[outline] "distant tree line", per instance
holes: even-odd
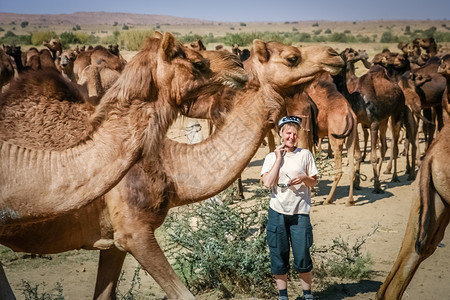
[[[214,43],[218,43],[230,46],[237,44],[243,47],[249,47],[252,43],[254,39],[260,39],[266,41],[278,41],[289,45],[301,43],[325,43],[329,42],[350,43],[368,43],[372,42],[389,43],[408,42],[418,37],[434,37],[437,43],[450,42],[450,31],[438,31],[436,27],[431,27],[425,30],[417,30],[411,31],[410,27],[406,26],[402,36],[393,34],[389,27],[380,37],[376,35],[369,36],[360,34],[352,34],[350,30],[346,30],[342,32],[332,32],[329,28],[325,30],[319,29],[313,31],[313,33],[300,32],[296,27],[292,28],[292,32],[252,32],[228,33],[224,36],[215,36],[211,33],[205,35],[193,34],[182,35],[176,32],[172,32],[181,42],[186,43],[201,39],[204,44]],[[81,31],[77,28],[71,32],[64,32],[59,35],[52,31],[42,31],[36,32],[26,35],[17,35],[12,31],[7,31],[5,35],[0,39],[0,43],[14,45],[26,45],[41,46],[44,41],[48,41],[52,38],[59,38],[65,48],[75,44],[91,45],[98,44],[120,44],[121,48],[132,51],[139,50],[146,37],[153,35],[154,30],[131,30],[127,27],[122,29],[122,31],[116,30],[110,35],[101,37]],[[21,26],[28,26],[28,22],[23,22]],[[450,30],[450,29],[443,25],[445,29]],[[0,31],[4,31],[1,27]]]

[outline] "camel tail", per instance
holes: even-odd
[[[422,163],[420,170],[419,180],[420,198],[419,228],[415,246],[415,249],[418,254],[422,253],[425,245],[425,241],[428,234],[432,216],[431,217],[433,206],[432,208],[434,197],[434,189],[432,181],[431,165],[432,161],[431,157]]]
[[[346,117],[346,126],[347,124],[345,131],[341,134],[337,134],[333,133],[331,134],[334,138],[343,139],[347,137],[352,131],[354,124],[352,116],[349,112]]]

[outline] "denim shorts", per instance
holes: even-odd
[[[269,207],[267,230],[267,242],[269,246],[271,261],[271,273],[275,275],[283,275],[288,273],[290,267],[289,260],[291,245],[294,259],[293,268],[297,273],[306,273],[312,270],[313,266],[310,254],[310,248],[313,243],[313,238],[312,227],[309,215],[302,214],[290,215],[280,214]]]

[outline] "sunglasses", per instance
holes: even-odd
[[[288,183],[286,184],[277,184],[278,187],[282,188],[286,188],[290,186],[290,184]],[[292,179],[286,174],[286,177],[290,180]]]

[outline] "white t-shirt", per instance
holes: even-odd
[[[290,215],[297,214],[310,214],[311,198],[310,188],[303,183],[296,185],[282,188],[275,185],[272,189],[270,203],[270,207],[274,210],[282,214]],[[287,184],[290,180],[288,175],[291,179],[302,174],[309,176],[313,176],[318,174],[312,153],[307,149],[297,148],[292,152],[286,152],[282,159],[277,184]],[[261,172],[261,176],[271,170],[276,158],[275,153],[271,152],[265,158]]]

